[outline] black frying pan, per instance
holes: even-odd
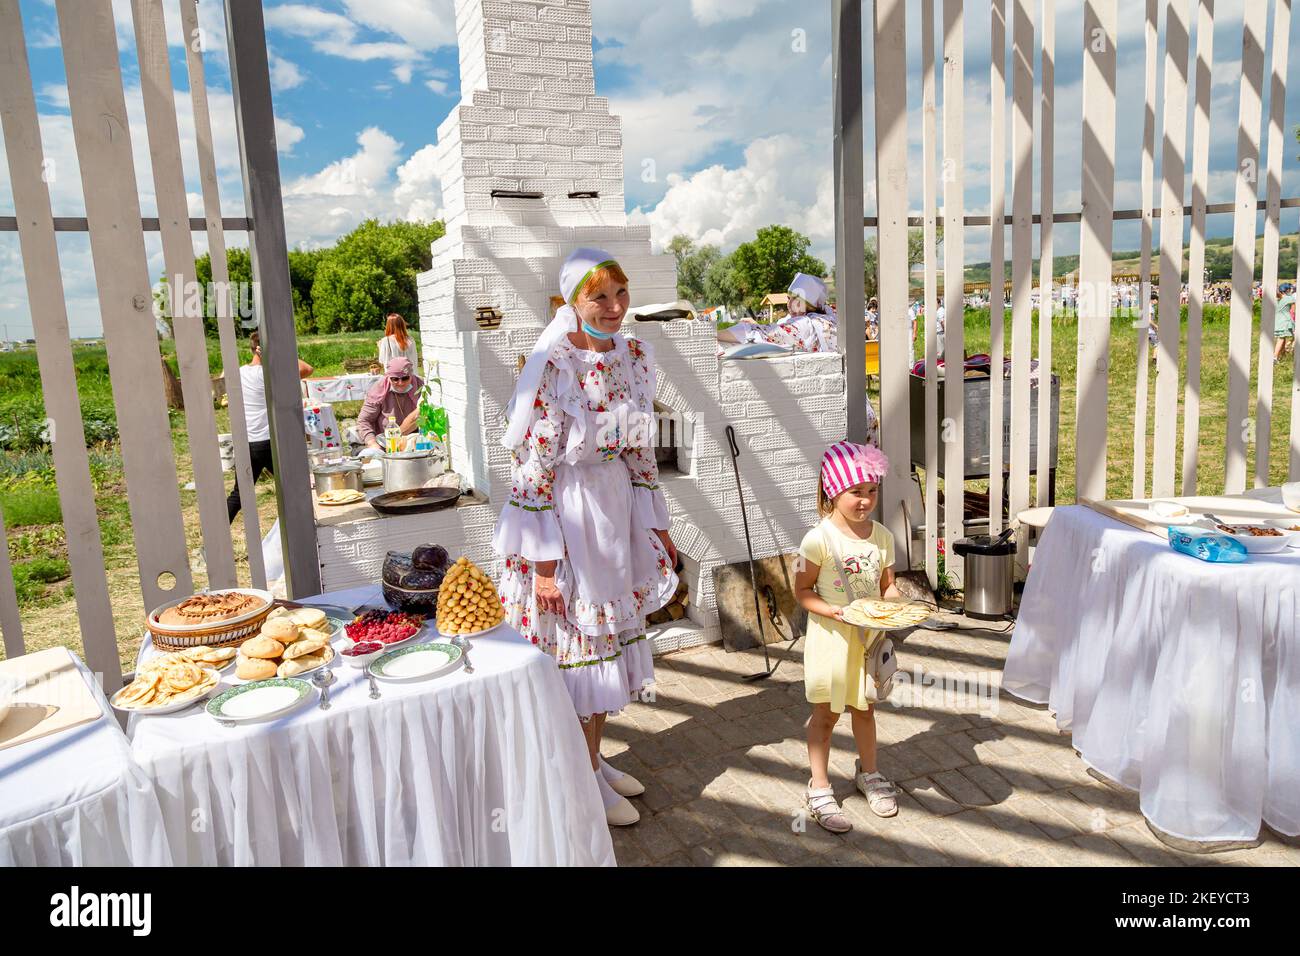
[[[453,506],[462,494],[458,488],[443,488],[414,489],[382,494],[370,499],[371,506],[380,514],[398,516],[427,512]]]

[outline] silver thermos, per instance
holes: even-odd
[[[983,535],[961,539],[953,543],[952,551],[964,559],[964,613],[969,617],[988,620],[1003,620],[1012,610],[1013,569],[1016,544],[1010,539],[1011,529],[1007,529],[998,537]]]

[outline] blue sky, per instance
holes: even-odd
[[[593,0],[597,90],[623,119],[627,205],[633,220],[649,222],[660,245],[678,232],[731,249],[765,223],[783,222],[809,235],[822,259],[832,260],[830,4],[822,0]],[[442,211],[433,158],[437,127],[461,96],[453,0],[265,0],[289,242],[305,248],[328,243],[367,216],[436,218]],[[59,174],[51,186],[56,216],[85,214],[66,100],[66,82],[52,0],[20,0],[47,152]],[[1210,202],[1233,199],[1243,0],[1216,0]],[[1057,9],[1056,208],[1078,210],[1082,0],[1058,0]],[[972,213],[987,211],[989,173],[989,5],[985,0],[965,4],[966,207]],[[1142,3],[1121,0],[1118,206],[1138,204],[1143,76]],[[201,0],[224,213],[237,216],[242,210],[220,0]],[[154,210],[128,0],[113,0],[144,215]],[[62,234],[60,248],[74,334],[94,334],[98,312],[86,238]],[[908,0],[910,207],[921,206],[920,0]],[[0,319],[14,337],[30,329],[16,235],[0,233]],[[165,1],[190,192],[199,193],[177,6]],[[1289,63],[1284,195],[1300,195],[1300,165],[1294,131],[1300,120],[1300,54]],[[872,177],[872,60],[869,37],[864,57],[868,176]],[[967,260],[987,260],[987,230],[969,228]],[[1055,244],[1062,255],[1077,247],[1077,226],[1059,226]],[[0,162],[0,214],[13,214],[7,165]],[[1116,227],[1116,248],[1136,247],[1137,224]],[[155,236],[147,243],[152,273],[161,274],[161,250]],[[1230,234],[1231,216],[1211,217],[1211,235]],[[1283,230],[1294,231],[1299,213],[1286,211]]]

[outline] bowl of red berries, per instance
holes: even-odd
[[[349,665],[363,670],[371,661],[376,659],[388,650],[387,646],[381,643],[373,641],[365,641],[356,643],[340,652]]]
[[[387,650],[412,640],[423,630],[425,622],[421,616],[399,612],[392,612],[375,609],[366,611],[345,626],[346,637],[355,645],[378,644],[380,650]],[[342,653],[354,664],[356,655],[350,655],[346,649]]]

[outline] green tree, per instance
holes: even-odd
[[[695,246],[692,240],[684,235],[677,235],[668,243],[667,250],[674,255],[677,265],[677,288],[679,297],[690,301],[701,308],[719,304],[711,298],[706,287],[706,278],[711,268],[723,258],[718,247],[711,245]]]
[[[736,285],[744,305],[756,310],[765,294],[785,291],[798,271],[820,277],[825,276],[828,269],[823,262],[808,254],[811,240],[789,227],[777,225],[760,228],[754,240],[739,245],[730,257]]]
[[[732,257],[728,256],[719,258],[711,264],[704,276],[702,285],[703,291],[703,301],[713,305],[726,305],[730,311],[741,307],[744,297],[736,274]]]
[[[227,248],[226,258],[230,285],[229,304],[237,329],[244,320],[252,321],[253,306],[251,257],[247,247]],[[217,333],[217,311],[216,290],[213,284],[210,252],[195,260],[196,280],[203,291],[205,329],[213,335]]]
[[[444,234],[443,223],[394,222],[382,224],[372,218],[362,223],[322,255],[315,269],[311,292],[312,308],[316,329],[323,333],[383,328],[385,314],[396,312],[412,321],[417,312],[416,275],[431,266],[431,243]]]
[[[315,250],[290,250],[288,254],[290,278],[292,290],[296,331],[300,334],[310,334],[319,332],[315,317],[312,290],[317,270],[327,251],[323,249]]]

